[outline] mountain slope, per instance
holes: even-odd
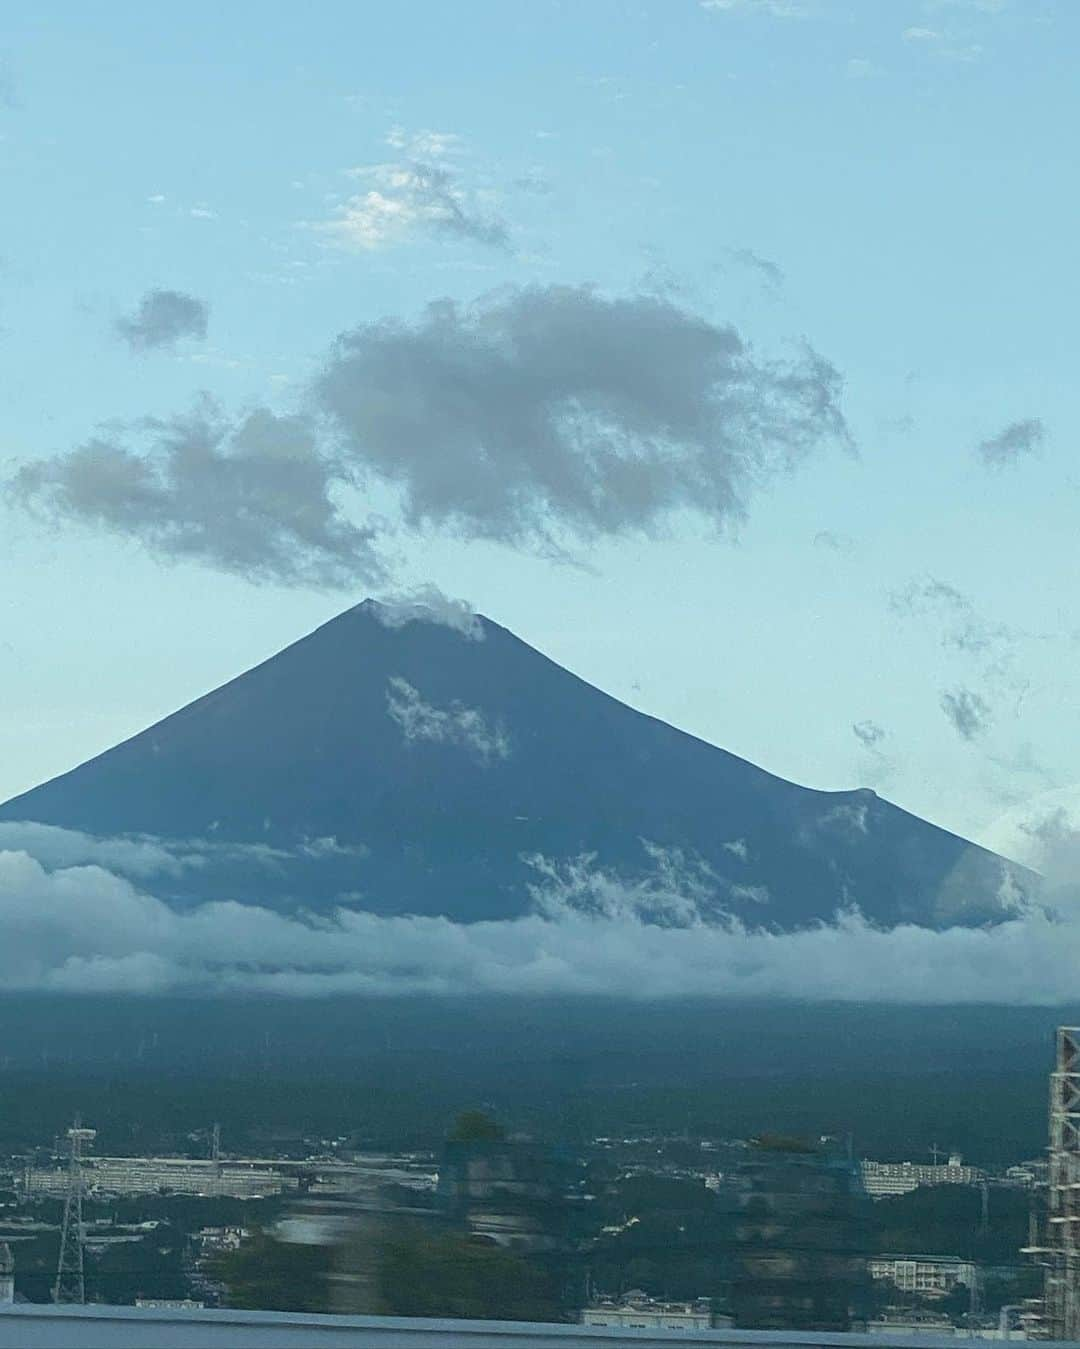
[[[154,887],[176,904],[229,896],[284,908],[326,909],[341,899],[374,912],[444,914],[463,921],[518,915],[533,907],[535,884],[561,876],[561,893],[585,903],[609,902],[612,889],[588,883],[599,871],[626,881],[632,901],[658,920],[671,920],[671,891],[690,895],[699,909],[732,913],[754,925],[797,927],[854,904],[879,923],[976,923],[1002,916],[1000,893],[1027,889],[1029,874],[865,791],[826,793],[801,788],[620,703],[573,676],[489,620],[478,619],[474,636],[429,620],[408,621],[369,601],[346,612],[274,657],[102,755],[0,807],[0,820],[41,822],[102,836],[153,835],[187,848],[189,863]]]

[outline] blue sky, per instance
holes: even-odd
[[[800,782],[831,789],[868,784],[900,804],[976,838],[1017,847],[1016,822],[1073,801],[1078,593],[1074,256],[1077,212],[1075,52],[1080,14],[1070,0],[750,0],[506,4],[464,4],[39,5],[10,16],[0,39],[4,76],[0,140],[7,205],[0,237],[0,384],[4,480],[141,418],[182,415],[205,392],[237,419],[256,407],[305,416],[337,334],[387,318],[415,325],[434,299],[492,307],[528,288],[592,286],[604,302],[651,295],[691,321],[734,326],[760,363],[794,358],[805,342],[841,375],[849,443],[822,435],[789,472],[767,472],[747,491],[745,517],[720,521],[685,501],[636,527],[579,531],[554,518],[561,552],[445,519],[409,526],[393,476],[332,488],[343,519],[386,521],[386,574],[323,589],[155,552],[140,521],[121,531],[86,512],[7,491],[0,506],[0,798],[69,767],[228,678],[362,597],[430,583],[467,600],[570,668],[629,702]],[[139,347],[117,329],[156,290],[196,299],[207,328]]]

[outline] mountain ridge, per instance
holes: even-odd
[[[575,903],[597,903],[588,875],[625,887],[646,917],[661,920],[671,889],[689,891],[705,917],[732,916],[749,925],[786,929],[831,919],[839,909],[857,907],[874,923],[978,924],[1003,918],[1014,898],[1030,894],[1033,878],[1021,868],[895,806],[865,788],[829,793],[796,784],[617,700],[554,662],[493,621],[478,616],[452,626],[419,609],[404,613],[367,599],[113,748],[0,806],[0,821],[33,821],[97,835],[205,840],[204,864],[170,880],[165,898],[181,906],[225,894],[249,902],[322,911],[342,901],[379,913],[443,914],[460,921],[513,917],[529,911],[545,885]]]

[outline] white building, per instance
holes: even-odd
[[[165,1193],[252,1198],[275,1195],[298,1186],[297,1178],[276,1169],[270,1163],[238,1160],[216,1163],[210,1160],[183,1158],[149,1158],[93,1157],[83,1161],[83,1176],[86,1193],[131,1194]],[[28,1168],[20,1176],[20,1186],[25,1199],[47,1196],[59,1197],[66,1193],[69,1177],[67,1168]]]
[[[711,1306],[707,1299],[699,1299],[693,1302],[664,1302],[652,1298],[642,1290],[632,1290],[619,1300],[599,1300],[584,1309],[581,1315],[582,1325],[648,1329],[689,1330],[709,1329],[713,1324]]]
[[[938,1165],[903,1162],[880,1162],[864,1159],[860,1164],[863,1184],[868,1194],[874,1199],[907,1193],[920,1187],[949,1184],[978,1185],[985,1179],[985,1172],[978,1168],[964,1165],[959,1154],[952,1154],[946,1164]]]
[[[891,1280],[901,1291],[929,1298],[943,1298],[959,1283],[970,1289],[975,1285],[978,1275],[976,1264],[953,1256],[901,1255],[889,1255],[872,1256],[868,1262],[868,1270],[873,1280]]]

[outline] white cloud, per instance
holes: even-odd
[[[491,725],[480,710],[467,707],[455,700],[445,709],[426,702],[414,686],[398,675],[388,680],[387,707],[388,715],[399,725],[407,744],[426,742],[459,745],[473,752],[483,760],[508,758],[511,752],[509,738],[501,727]]]
[[[506,224],[497,216],[483,211],[478,194],[465,190],[454,173],[436,163],[413,160],[400,163],[370,165],[350,170],[350,177],[371,182],[369,189],[349,198],[329,221],[320,222],[315,228],[343,246],[370,252],[405,241],[411,235],[423,232],[505,249],[509,236]]]
[[[925,27],[913,26],[903,30],[903,40],[910,42],[935,42],[940,40],[942,35],[936,31]]]
[[[151,835],[101,836],[32,821],[0,821],[0,851],[26,852],[50,870],[95,866],[140,883],[163,877],[176,877],[188,872],[237,865],[274,870],[300,857],[318,860],[331,857],[365,858],[369,850],[363,845],[343,845],[332,837],[305,840],[290,850],[259,843],[247,843],[209,838],[187,839],[166,839]],[[216,833],[216,823],[209,827]]]
[[[396,595],[383,597],[373,609],[374,615],[380,623],[389,628],[396,629],[415,622],[424,622],[448,627],[475,641],[484,641],[485,633],[479,618],[467,601],[448,597],[435,584],[428,583]]]
[[[101,866],[48,869],[24,852],[0,851],[0,979],[5,989],[140,993],[182,990],[312,996],[350,993],[462,995],[479,992],[564,995],[586,993],[646,999],[693,996],[818,999],[890,1002],[1053,1005],[1073,1001],[1080,954],[1080,924],[1033,913],[993,928],[937,931],[906,926],[883,932],[851,912],[802,932],[747,931],[736,923],[706,923],[694,916],[692,868],[689,894],[682,893],[678,859],[662,859],[652,880],[621,895],[583,866],[548,868],[554,889],[542,911],[523,919],[462,925],[434,917],[382,917],[342,908],[328,918],[288,916],[230,902],[209,903],[180,914]],[[661,927],[642,920],[642,896],[667,895],[672,922]]]
[[[385,138],[386,144],[395,149],[402,150],[412,157],[424,159],[439,158],[460,152],[462,145],[461,137],[454,133],[433,131],[429,129],[411,133],[401,126],[394,126]]]
[[[714,12],[731,12],[739,10],[781,18],[804,17],[809,13],[807,5],[796,0],[699,0],[701,8]]]
[[[0,851],[25,851],[52,869],[84,865],[97,865],[140,880],[156,876],[177,876],[193,864],[191,859],[158,840],[143,836],[100,838],[81,832],[36,822],[4,821],[0,823]]]

